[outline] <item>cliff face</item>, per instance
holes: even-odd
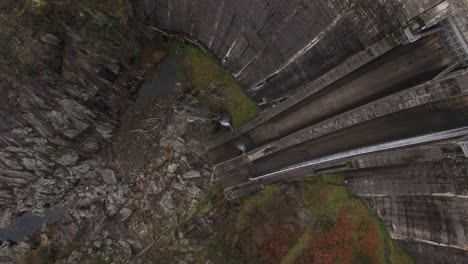
[[[130,103],[131,96],[140,81],[135,73],[130,73],[125,64],[131,61],[136,40],[128,37],[125,30],[115,26],[126,24],[132,11],[130,6],[115,6],[102,13],[77,6],[62,8],[51,8],[46,2],[36,1],[6,1],[0,13],[1,32],[0,99],[0,203],[2,207],[2,227],[8,226],[15,215],[26,210],[42,210],[57,203],[87,175],[95,173],[105,166],[93,157],[109,140],[118,124],[119,112]]]
[[[178,243],[183,236],[165,229],[178,229],[182,221],[193,221],[203,205],[202,201],[211,182],[210,169],[200,153],[199,139],[209,128],[210,112],[199,107],[199,101],[193,97],[181,98],[184,88],[179,82],[174,89],[178,96],[136,109],[135,102],[137,90],[167,51],[160,38],[138,22],[128,1],[1,1],[0,3],[0,120],[0,263],[102,263],[134,263],[135,254],[144,250],[141,243],[148,244],[168,233],[163,243]],[[194,55],[194,47],[185,47],[192,56],[197,55],[197,66],[212,70],[218,79],[231,76],[223,72],[217,73],[218,67],[200,51]],[[187,62],[179,53],[180,43],[173,43],[172,54],[183,62]],[[47,217],[51,212],[63,212],[51,223]],[[237,84],[224,79],[231,84],[231,91],[237,89]],[[185,259],[182,252],[177,258]],[[151,259],[140,263],[153,263]]]

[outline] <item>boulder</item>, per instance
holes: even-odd
[[[58,47],[61,45],[62,41],[57,37],[51,34],[46,34],[42,36],[41,35],[40,40],[43,42],[50,45]]]
[[[169,173],[175,173],[177,171],[178,167],[178,165],[174,163],[175,164],[170,164],[167,169]]]
[[[188,179],[198,178],[201,177],[201,173],[197,171],[193,170],[183,174],[183,178]]]
[[[116,184],[117,182],[117,180],[114,171],[113,171],[109,169],[100,169],[102,170],[98,170],[98,172],[101,176],[103,180],[106,184]]]
[[[120,215],[121,221],[125,221],[126,220],[132,215],[133,211],[131,209],[127,208],[122,208],[124,209],[121,209],[119,213]]]

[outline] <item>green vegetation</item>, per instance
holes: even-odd
[[[281,263],[282,264],[290,264],[295,263],[295,262],[303,253],[309,246],[311,242],[313,239],[313,234],[312,229],[308,228],[299,239],[297,243],[288,251],[287,255],[282,258]]]
[[[110,261],[104,260],[106,259],[100,256],[93,256],[95,257],[91,257],[90,262],[92,264],[110,264],[113,262],[109,260]]]
[[[388,238],[389,244],[390,256],[389,254],[390,263],[409,263],[407,264],[413,263],[413,262],[410,256],[404,252],[394,240]]]
[[[286,208],[282,202],[277,199],[281,197],[281,190],[277,187],[267,187],[261,195],[256,195],[234,202],[240,206],[237,214],[227,213],[217,230],[216,236],[209,243],[207,249],[207,256],[216,263],[230,263],[235,264],[239,263],[252,264],[257,264],[268,263],[271,258],[278,260],[277,256],[267,256],[257,253],[262,247],[266,248],[272,246],[267,243],[257,248],[252,245],[256,243],[254,238],[262,236],[268,232],[261,227],[269,227],[269,224],[264,225],[266,216],[274,212],[274,216],[281,215]],[[271,218],[268,222],[273,226],[278,227],[280,223],[275,223],[275,218]],[[283,234],[286,232],[278,232]]]
[[[27,76],[32,76],[34,74],[34,70],[32,65],[30,64],[23,64],[20,70],[21,73]]]
[[[280,263],[284,264],[303,263],[318,263],[322,264],[347,263],[351,264],[384,263],[388,260],[392,263],[412,263],[411,260],[387,234],[380,220],[358,199],[351,197],[344,183],[343,175],[337,174],[325,174],[318,178],[306,178],[296,183],[302,191],[286,192],[288,187],[267,187],[262,194],[254,195],[238,201],[238,211],[226,218],[226,222],[218,227],[218,232],[213,242],[208,247],[209,255],[221,263]],[[310,217],[303,218],[304,223],[300,224],[296,221],[298,212],[305,210]]]
[[[338,173],[328,173],[320,176],[320,179],[326,183],[328,184],[343,185],[344,185],[345,181],[344,182],[344,177],[342,174]]]
[[[31,251],[29,254],[19,261],[19,264],[62,264],[66,263],[65,259],[72,254],[73,250],[77,249],[79,244],[77,242],[73,242],[65,248],[59,249],[54,249],[46,247],[40,247]],[[101,256],[94,254],[85,254],[83,263],[92,264],[108,264],[113,263],[112,257],[108,260]]]
[[[220,185],[213,185],[208,191],[202,199],[197,205],[193,211],[188,212],[184,209],[185,214],[183,218],[186,225],[191,224],[193,220],[197,219],[204,216],[223,203],[224,196],[222,188]]]
[[[205,104],[209,106],[213,111],[220,112],[226,112],[230,114],[232,119],[232,123],[234,127],[238,127],[245,123],[256,116],[260,110],[256,103],[245,94],[242,88],[233,77],[220,66],[214,57],[205,53],[200,49],[193,46],[174,41],[169,46],[169,54],[174,54],[182,47],[185,54],[185,59],[182,63],[184,76],[180,76],[181,81],[192,88],[191,92]]]
[[[240,210],[239,214],[237,218],[238,219],[237,224],[238,226],[242,226],[246,224],[249,220],[249,216],[256,211],[268,206],[269,203],[271,203],[275,195],[277,195],[280,193],[280,189],[275,186],[265,188],[262,195],[255,196],[246,198],[243,202],[243,205]]]
[[[132,48],[132,55],[136,58],[140,57],[140,56],[142,53],[142,48],[140,46],[136,46]]]

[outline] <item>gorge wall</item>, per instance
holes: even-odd
[[[116,5],[108,10],[107,16],[76,6],[68,6],[64,8],[48,8],[47,2],[3,1],[0,16],[2,26],[0,30],[2,50],[0,56],[3,63],[0,67],[0,188],[1,228],[9,227],[16,217],[29,210],[40,211],[67,202],[65,196],[75,203],[75,199],[69,196],[86,176],[92,174],[114,174],[94,155],[107,144],[118,126],[119,116],[122,110],[131,105],[133,95],[142,77],[125,66],[131,63],[136,40],[127,36],[127,30],[109,26],[110,21],[126,21],[129,17],[128,6]]]

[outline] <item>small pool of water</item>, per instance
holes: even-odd
[[[154,98],[163,98],[168,96],[174,93],[176,85],[178,78],[178,63],[176,55],[171,54],[165,57],[162,61],[156,68],[155,72],[149,80],[145,81],[139,90],[139,94],[136,103],[137,107],[142,108],[145,104],[149,102]]]
[[[29,211],[18,217],[14,223],[10,227],[6,228],[0,229],[0,241],[8,241],[19,242],[23,241],[26,237],[34,234],[41,229],[44,224],[49,225],[57,222],[61,220],[65,216],[66,209],[46,209],[43,215],[38,215],[33,213]]]

